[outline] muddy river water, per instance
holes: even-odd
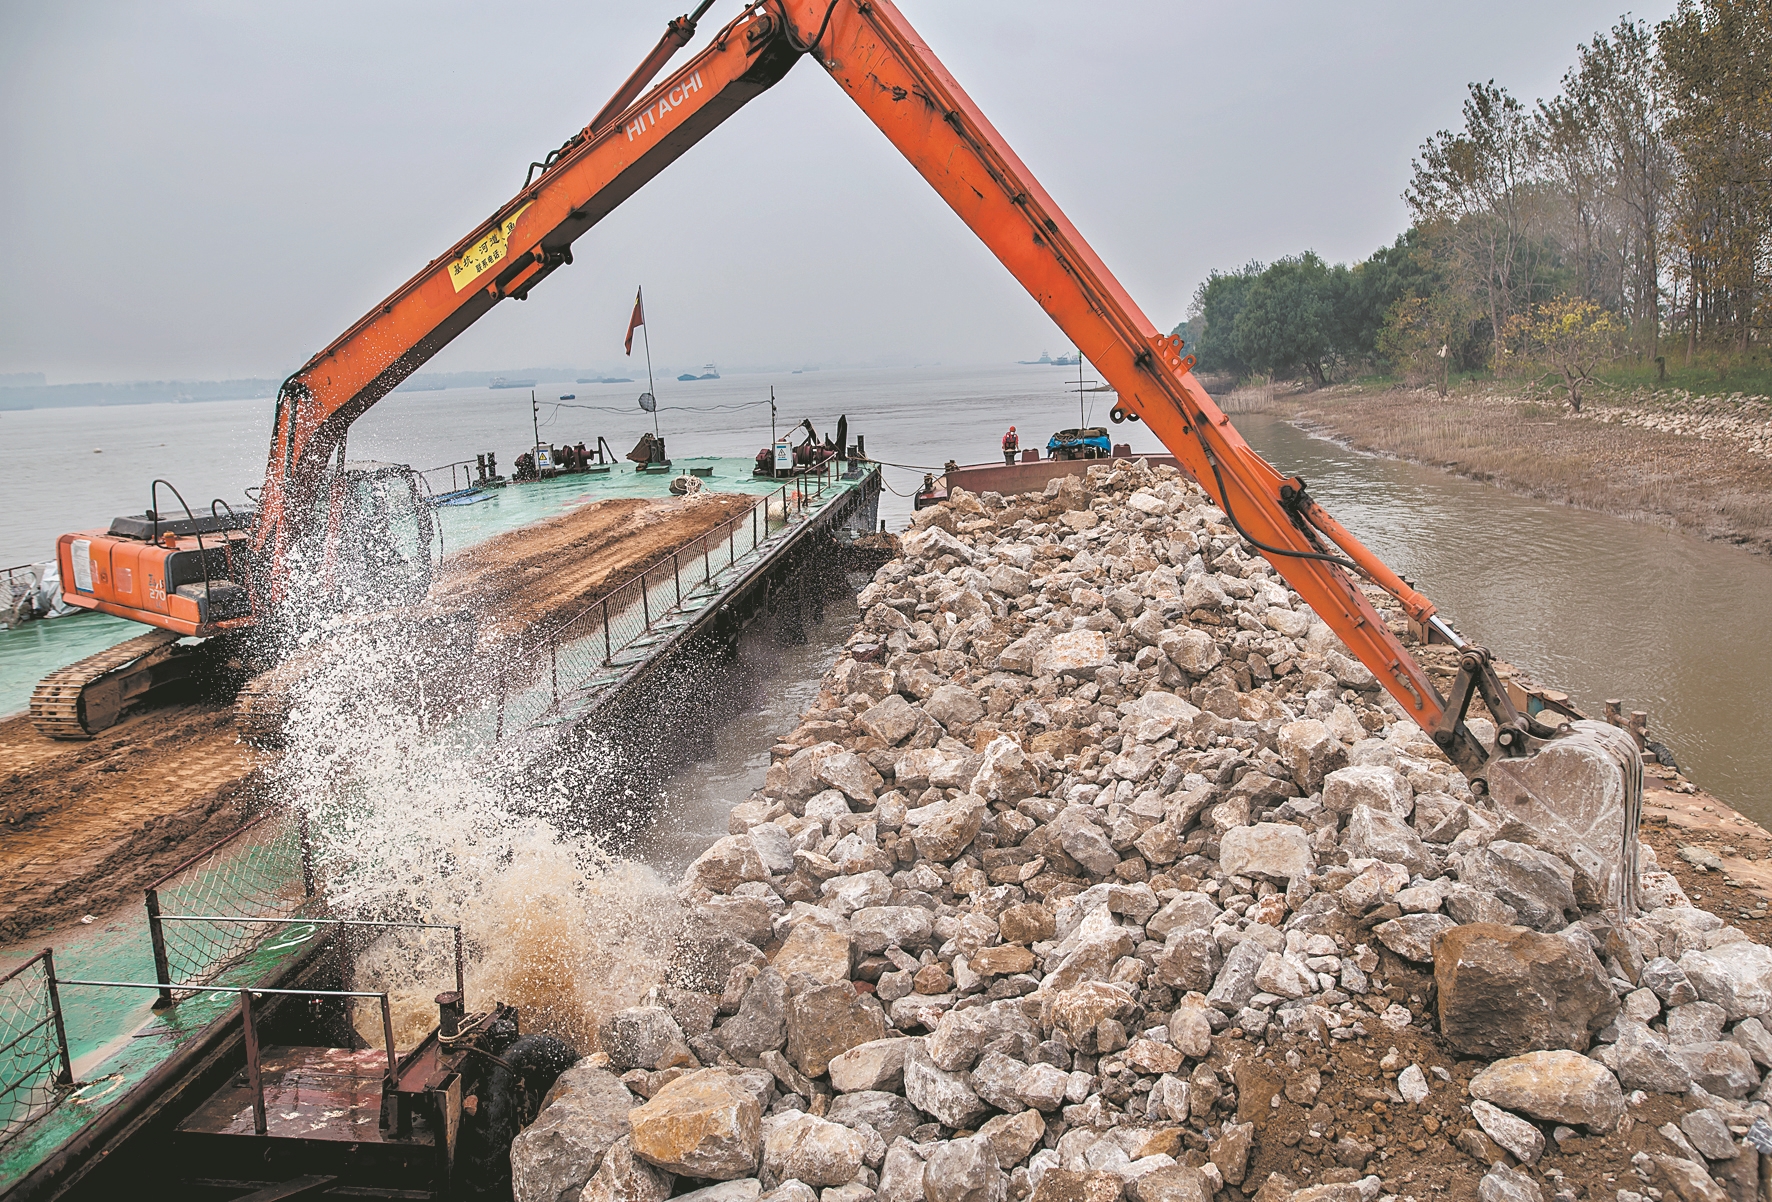
[[[1539,502],[1429,468],[1354,452],[1273,418],[1247,414],[1236,421],[1253,446],[1285,473],[1303,475],[1320,502],[1435,601],[1466,638],[1483,643],[1597,716],[1608,697],[1649,713],[1652,734],[1671,748],[1688,776],[1757,821],[1772,824],[1772,647],[1772,562],[1730,548],[1605,514]],[[668,779],[661,826],[643,855],[667,871],[686,862],[726,829],[726,810],[761,784],[774,738],[792,729],[853,626],[853,608],[833,607],[806,645],[784,650],[754,639],[741,655],[744,688],[730,712]],[[889,504],[881,508],[897,530],[908,516]]]

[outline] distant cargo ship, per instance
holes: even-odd
[[[630,378],[620,377],[596,377],[594,378],[578,378],[575,383],[582,384],[601,384],[630,383],[634,381]]]
[[[704,374],[684,373],[676,377],[680,381],[690,381],[716,379],[721,378],[715,365],[711,363],[704,366]]]
[[[502,377],[493,377],[488,386],[492,389],[524,389],[536,387],[537,381],[532,379],[526,380],[513,380]]]

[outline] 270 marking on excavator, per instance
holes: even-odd
[[[697,71],[681,84],[673,88],[654,105],[650,106],[625,127],[627,140],[631,142],[638,136],[642,136],[673,109],[687,100],[691,93],[702,90],[701,73]]]

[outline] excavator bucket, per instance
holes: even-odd
[[[1488,763],[1486,783],[1498,811],[1527,828],[1531,837],[1518,840],[1536,842],[1574,866],[1576,898],[1586,907],[1609,909],[1623,918],[1636,914],[1639,870],[1637,836],[1643,801],[1643,762],[1634,736],[1626,730],[1597,721],[1578,720],[1530,755],[1517,758],[1496,757]]]

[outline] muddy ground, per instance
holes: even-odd
[[[229,702],[182,700],[136,712],[88,742],[64,742],[42,737],[22,714],[0,720],[0,941],[10,941],[139,899],[144,886],[245,821],[266,799],[262,773],[270,754],[239,742]],[[686,547],[755,504],[749,495],[703,493],[674,500],[619,499],[597,502],[457,553],[447,559],[432,588],[432,599],[476,611],[486,632],[514,631],[565,620],[675,548]]]

